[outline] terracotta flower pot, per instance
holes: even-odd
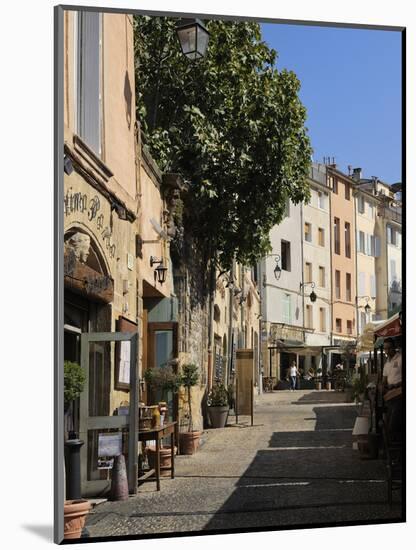
[[[228,418],[229,410],[229,405],[225,406],[208,406],[208,413],[210,420],[212,428],[224,428],[226,424]]]
[[[64,539],[75,539],[81,537],[81,533],[85,523],[86,517],[91,509],[91,505],[89,501],[84,499],[80,499],[78,500],[69,500],[64,502]]]
[[[193,431],[189,432],[181,432],[179,435],[179,443],[180,453],[184,455],[191,455],[195,453],[199,447],[200,439],[202,432],[198,431]]]
[[[171,468],[171,446],[167,447],[160,448],[160,477],[170,477],[171,473],[170,471],[162,468]],[[148,446],[147,449],[147,453],[149,465],[151,469],[156,469],[156,450],[155,446]],[[175,445],[174,452],[175,454],[178,448]]]

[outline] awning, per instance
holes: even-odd
[[[393,337],[401,335],[402,331],[401,320],[401,312],[394,315],[389,319],[383,322],[378,326],[374,332],[375,336],[385,338],[389,337]]]

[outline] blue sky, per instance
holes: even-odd
[[[300,97],[308,112],[307,126],[314,151],[313,160],[321,163],[324,156],[334,157],[339,169],[347,173],[347,165],[363,168],[363,177],[377,176],[390,184],[401,180],[401,36],[400,32],[274,24],[262,24],[263,39],[278,52],[277,68],[294,70],[301,82]]]

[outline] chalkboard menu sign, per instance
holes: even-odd
[[[222,356],[218,354],[216,354],[215,357],[215,378],[219,380],[222,380],[223,372],[223,365]]]

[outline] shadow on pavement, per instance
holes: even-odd
[[[305,394],[299,397],[296,401],[292,401],[292,404],[299,405],[308,404],[335,403],[333,404],[342,403],[347,403],[352,402],[348,392],[331,391],[323,390],[325,391],[314,391],[310,393]],[[296,394],[294,391],[294,397]]]
[[[268,449],[258,451],[250,465],[236,483],[235,490],[205,526],[204,530],[291,526],[296,525],[328,524],[369,521],[401,520],[401,510],[397,503],[389,510],[387,499],[386,473],[384,463],[380,460],[362,461],[352,447],[352,430],[357,408],[349,406],[314,407],[316,418],[315,431],[276,432],[271,435]]]

